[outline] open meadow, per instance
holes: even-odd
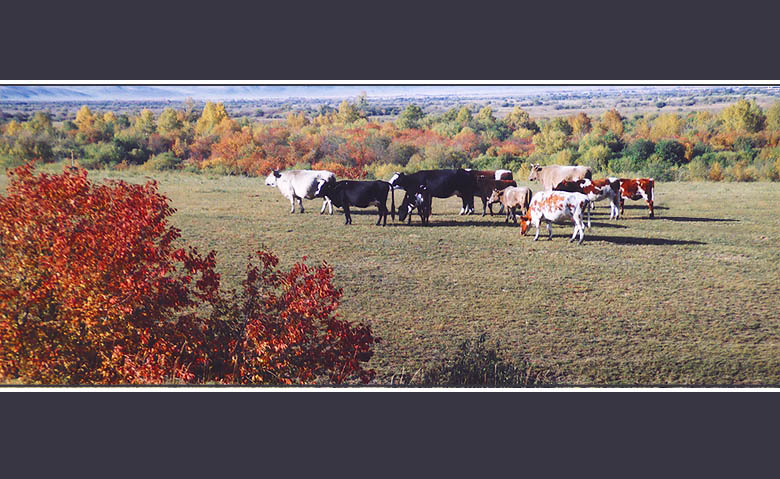
[[[171,219],[187,242],[205,252],[215,249],[224,284],[239,286],[248,256],[263,245],[279,256],[285,268],[305,256],[308,264],[327,262],[335,269],[335,283],[345,291],[339,311],[343,318],[367,323],[383,339],[369,365],[377,370],[376,384],[389,384],[392,377],[409,376],[452,355],[463,341],[487,332],[489,340],[500,341],[502,350],[559,372],[559,382],[568,385],[780,385],[780,183],[656,183],[656,218],[650,220],[644,201],[627,202],[623,220],[609,220],[608,203],[600,202],[583,245],[569,244],[572,224],[553,226],[553,242],[546,241],[544,225],[538,242],[533,241],[534,228],[521,237],[519,225],[504,223],[504,216],[458,216],[460,199],[434,200],[430,227],[421,227],[416,213],[410,226],[389,220],[386,227],[375,226],[377,208],[353,211],[353,224],[345,227],[342,211],[320,215],[321,200],[304,201],[305,214],[289,214],[290,203],[260,177],[214,176],[179,173],[153,174],[177,211]],[[90,179],[112,178],[141,183],[149,179],[144,173],[92,171]],[[4,195],[8,177],[0,177],[0,190]],[[517,181],[538,191],[540,184]],[[395,192],[396,207],[401,203],[402,192]],[[474,207],[482,211],[478,197]]]

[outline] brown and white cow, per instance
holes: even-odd
[[[618,219],[620,214],[619,202],[620,194],[620,183],[615,177],[595,180],[585,179],[574,181],[564,180],[553,188],[557,191],[576,192],[586,194],[590,201],[588,209],[588,228],[591,229],[591,210],[593,203],[605,199],[609,199],[610,203],[610,219]]]
[[[634,179],[616,178],[608,178],[611,180],[616,180],[620,182],[620,213],[623,214],[624,204],[624,199],[638,200],[642,198],[647,202],[649,210],[649,217],[654,218],[654,178],[638,178]]]
[[[476,183],[477,187],[475,191],[475,196],[479,196],[481,198],[483,206],[483,212],[482,216],[486,216],[486,210],[489,209],[491,216],[493,215],[492,204],[488,200],[491,196],[494,190],[502,190],[508,187],[516,187],[517,183],[513,180],[493,179],[493,178],[480,175],[476,179]]]
[[[590,168],[586,166],[567,166],[555,165],[543,166],[536,164],[530,164],[531,169],[529,175],[529,181],[540,181],[545,191],[550,191],[562,181],[566,180],[573,181],[592,178],[592,172]]]
[[[506,211],[506,218],[505,222],[509,222],[510,216],[516,224],[517,221],[516,209],[520,208],[520,215],[523,216],[527,214],[532,196],[532,191],[526,187],[515,187],[511,186],[500,190],[494,189],[488,201],[488,206],[497,203],[502,204]]]
[[[546,222],[550,240],[552,240],[551,222],[560,223],[567,220],[573,221],[575,226],[570,242],[574,240],[579,231],[579,245],[584,240],[584,232],[583,213],[589,202],[587,196],[581,193],[573,193],[558,191],[542,191],[534,194],[527,214],[521,218],[521,233],[525,235],[529,224],[536,227],[536,234],[533,241],[538,240],[540,223],[543,218]]]

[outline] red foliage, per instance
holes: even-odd
[[[263,267],[249,266],[243,294],[221,290],[213,252],[202,258],[195,249],[175,248],[180,233],[165,220],[174,211],[152,181],[142,186],[119,181],[97,186],[89,181],[85,170],[71,169],[60,175],[33,175],[30,164],[11,171],[7,197],[0,197],[0,379],[18,378],[25,382],[87,384],[190,382],[253,383],[309,383],[326,374],[333,383],[370,380],[374,372],[361,367],[371,356],[374,339],[369,328],[337,319],[335,312],[341,292],[332,285],[333,272],[326,264],[316,268],[297,263],[288,273],[274,268],[279,260],[267,252],[258,252]]]
[[[352,167],[333,162],[318,162],[312,165],[312,168],[316,170],[325,170],[333,172],[338,178],[345,179],[361,179],[366,177],[367,173],[359,166]]]

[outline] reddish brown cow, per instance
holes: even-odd
[[[624,204],[625,199],[637,200],[644,198],[648,205],[650,218],[654,218],[654,212],[653,208],[654,202],[654,178],[643,178],[629,179],[621,178],[617,179],[620,183],[620,213],[623,214]],[[611,181],[617,178],[610,178]]]
[[[477,187],[475,191],[475,196],[479,196],[481,198],[483,205],[483,212],[482,216],[486,216],[486,210],[489,208],[491,216],[493,215],[492,204],[487,201],[491,196],[494,190],[500,191],[510,186],[514,187],[518,186],[514,180],[504,180],[494,179],[489,177],[479,175],[476,180]]]

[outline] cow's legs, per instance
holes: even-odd
[[[592,228],[591,227],[591,210],[593,202],[589,202],[588,204],[588,208],[587,212],[588,216],[587,221],[588,219],[588,229]]]
[[[295,204],[295,200],[297,199],[299,203],[300,209],[300,213],[304,213],[304,208],[302,202],[302,198],[295,195],[293,195],[293,211],[294,213]]]
[[[584,231],[584,224],[582,221],[578,221],[576,215],[573,219],[574,223],[573,233],[570,239],[570,243],[574,241],[576,237],[578,232],[583,231]]]
[[[486,216],[487,210],[487,197],[486,199],[483,195],[481,198],[483,205],[483,211],[482,215],[483,217]],[[491,211],[491,217],[492,215],[492,209]]]
[[[616,198],[613,196],[610,200],[610,219],[619,219],[619,209]]]
[[[321,209],[320,214],[322,214],[325,212],[326,206],[329,206],[330,208],[329,214],[332,214],[332,205],[330,201],[326,196],[323,200],[322,208]]]
[[[345,216],[345,226],[346,224],[350,224],[352,223],[351,218],[351,216],[348,202],[345,201],[343,207],[344,212]]]
[[[552,232],[551,223],[553,223],[549,220],[546,220],[547,228],[549,236],[548,235],[548,240],[552,241]]]
[[[620,200],[620,215],[622,216],[624,213],[624,205],[625,199],[621,197]]]
[[[384,226],[386,225],[386,218],[388,214],[388,209],[387,211],[386,205],[379,202],[378,205],[379,214],[378,219],[376,225],[380,225],[383,219],[384,221],[383,227]]]
[[[649,209],[650,212],[649,217],[652,218],[654,217],[653,202],[653,200],[647,200],[648,205]]]
[[[296,197],[293,196],[289,197],[289,199],[291,202],[291,209],[290,213],[294,213],[295,211],[295,198]]]
[[[536,226],[536,231],[534,239],[534,241],[537,241],[539,236],[540,230],[540,223],[536,223],[535,228]]]

